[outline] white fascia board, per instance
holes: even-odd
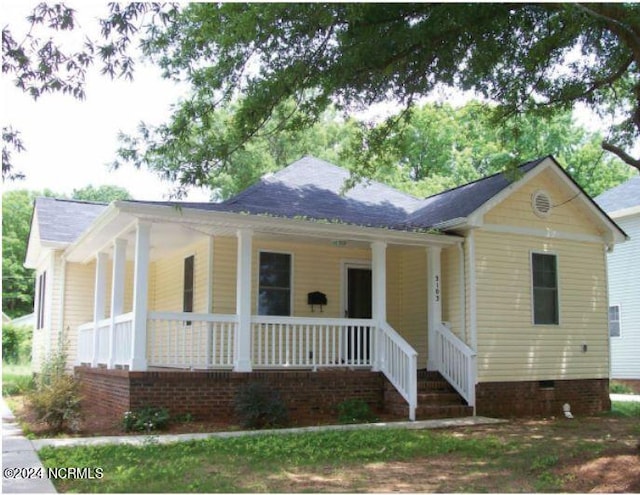
[[[463,238],[446,234],[437,234],[425,232],[413,232],[338,223],[326,223],[318,221],[238,213],[207,210],[198,210],[190,208],[178,208],[174,206],[164,205],[136,204],[123,202],[115,202],[115,206],[124,213],[140,218],[156,221],[190,223],[214,227],[218,226],[228,228],[244,228],[278,234],[295,234],[313,237],[350,240],[369,242],[380,240],[396,244],[420,246],[439,246],[446,247],[462,242]]]
[[[91,241],[101,230],[118,216],[119,210],[115,204],[117,202],[112,202],[92,223],[78,238],[75,242],[68,246],[63,254],[63,258],[69,258],[73,256],[75,251],[83,244]]]

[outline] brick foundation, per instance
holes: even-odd
[[[499,417],[556,416],[563,415],[563,404],[570,403],[571,411],[574,415],[590,415],[610,410],[611,404],[609,397],[609,379],[585,379],[583,380],[563,380],[516,382],[484,382],[476,385],[476,415]]]
[[[92,413],[105,413],[119,417],[126,411],[148,406],[166,407],[171,414],[189,413],[196,419],[228,418],[234,414],[233,403],[236,392],[244,385],[253,381],[265,382],[278,391],[288,407],[292,419],[309,418],[335,413],[336,405],[347,399],[360,398],[369,404],[372,409],[380,411],[383,406],[385,380],[381,373],[355,370],[305,371],[291,371],[281,372],[261,371],[249,373],[241,373],[221,371],[157,371],[135,372],[79,367],[74,370],[80,380],[85,410]]]

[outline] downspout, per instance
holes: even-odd
[[[468,243],[469,255],[468,253],[469,267],[468,277],[469,283],[469,346],[477,353],[473,360],[473,380],[475,383],[473,393],[473,415],[476,416],[477,407],[477,403],[475,390],[475,386],[478,382],[477,344],[477,301],[476,278],[475,245],[475,239],[474,230],[469,230]]]
[[[64,326],[65,319],[66,293],[65,295],[66,287],[66,258],[63,252],[61,255],[61,280],[60,295],[59,322],[59,336],[58,340],[59,342],[65,337]],[[73,359],[69,360],[69,356],[67,354],[66,359],[67,364],[69,361],[73,362]],[[76,337],[76,343],[77,341],[77,335]]]

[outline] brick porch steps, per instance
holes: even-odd
[[[418,374],[418,402],[416,410],[416,420],[446,418],[455,418],[473,416],[473,408],[467,405],[463,398],[459,395],[439,373],[420,370]],[[406,402],[395,390],[388,381],[385,385],[385,406],[388,411],[397,414],[406,416],[408,412],[408,406]]]

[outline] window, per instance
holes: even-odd
[[[259,263],[259,283],[258,306],[258,314],[263,315],[291,316],[291,254],[267,252],[261,252]]]
[[[609,324],[609,333],[610,337],[621,337],[620,305],[615,305],[613,306],[609,306],[608,316]]]
[[[557,268],[557,260],[555,255],[548,254],[532,253],[533,306],[534,312],[533,316],[534,324],[538,324],[542,325],[546,324],[557,325],[559,322],[558,299]]]
[[[183,295],[183,312],[193,312],[194,288],[194,256],[190,256],[184,259],[184,272]]]
[[[45,324],[45,312],[46,290],[46,270],[39,275],[38,279],[37,300],[36,323],[36,328],[40,329],[44,328]]]

